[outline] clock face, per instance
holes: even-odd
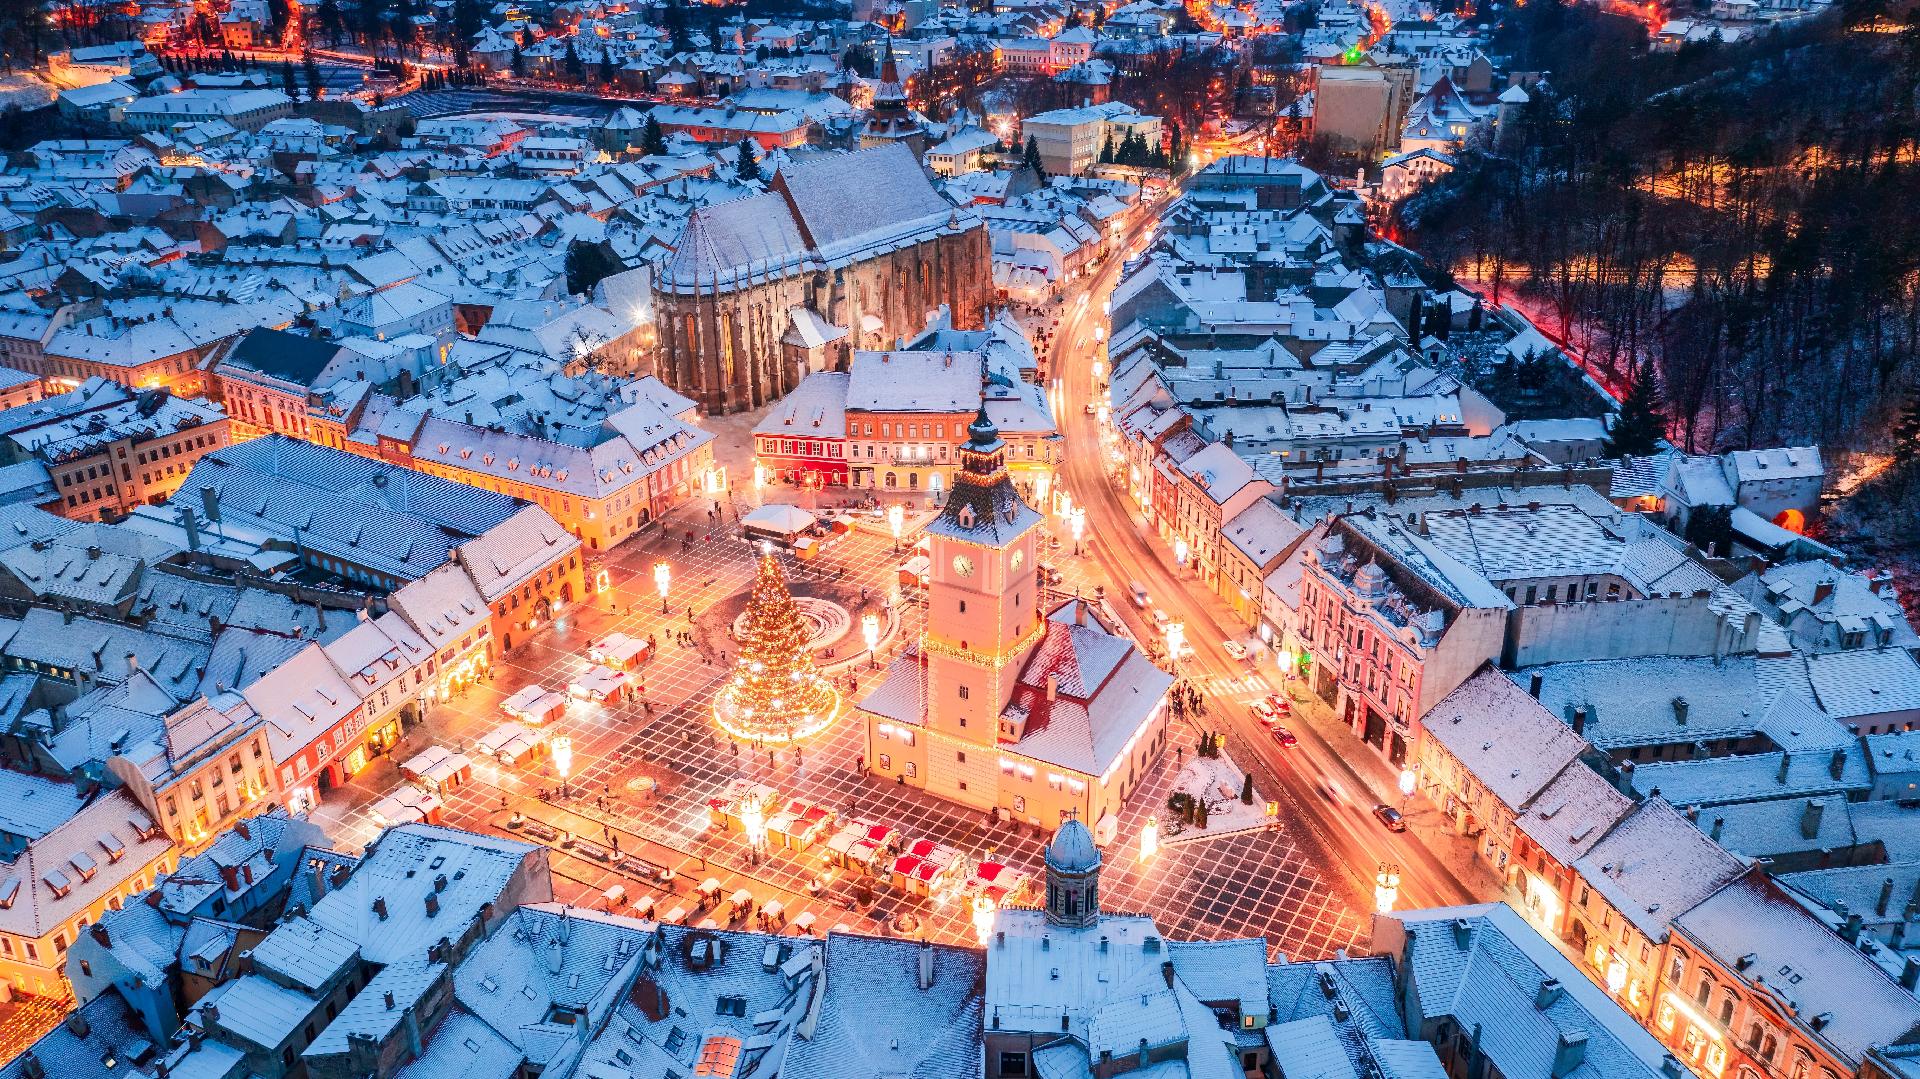
[[[1022,567],[1024,563],[1024,550],[1015,550],[1012,554],[1010,562],[1011,571],[1018,572]]]
[[[971,558],[965,555],[956,555],[953,560],[952,565],[956,574],[962,577],[970,577],[974,570],[974,564]]]

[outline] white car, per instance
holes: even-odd
[[[1223,643],[1223,650],[1232,658],[1236,660],[1243,660],[1247,654],[1247,650],[1238,641],[1228,640]]]
[[[1163,628],[1171,621],[1170,616],[1162,609],[1156,608],[1151,611],[1151,618],[1156,626]]]

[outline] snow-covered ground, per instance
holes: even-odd
[[[1246,776],[1224,751],[1218,758],[1191,757],[1174,781],[1173,791],[1188,793],[1206,805],[1209,812],[1205,828],[1198,829],[1164,818],[1161,830],[1162,842],[1168,844],[1189,842],[1271,826],[1273,820],[1266,815],[1266,801],[1256,789],[1251,805],[1242,802],[1240,797]]]
[[[36,109],[50,104],[54,101],[57,91],[53,86],[37,74],[30,72],[16,72],[8,75],[0,76],[0,108],[10,105],[17,105],[23,109]]]

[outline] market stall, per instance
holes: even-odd
[[[438,795],[410,784],[403,784],[390,791],[371,805],[369,812],[374,821],[384,827],[410,823],[438,824],[441,818],[442,803]]]
[[[632,671],[646,661],[653,647],[649,639],[618,632],[614,632],[594,643],[588,650],[589,660],[617,671]]]
[[[569,684],[568,693],[575,698],[589,701],[619,703],[632,695],[634,682],[628,673],[596,664],[577,677]]]
[[[784,809],[767,820],[768,839],[789,850],[804,851],[820,839],[831,826],[835,817],[834,811],[811,803],[796,800],[789,802]]]
[[[899,842],[899,832],[891,826],[867,821],[855,821],[843,826],[828,842],[824,859],[830,864],[871,873],[884,873]]]
[[[567,700],[566,695],[537,684],[530,684],[517,691],[502,702],[502,710],[522,723],[534,726],[540,726],[557,721],[564,716]]]
[[[1010,868],[1002,863],[982,860],[976,867],[973,873],[962,887],[962,895],[969,898],[984,897],[997,906],[1005,906],[1017,900],[1025,889],[1028,879],[1026,875]]]
[[[749,822],[757,821],[760,828],[766,825],[772,809],[780,801],[780,791],[772,786],[743,778],[731,780],[718,794],[708,800],[710,825],[727,829],[737,827],[745,829]]]
[[[500,725],[476,742],[476,752],[494,758],[502,765],[510,767],[518,765],[538,755],[544,747],[546,740],[546,733],[530,730],[518,722],[509,722]]]
[[[436,745],[427,747],[399,766],[402,776],[419,784],[430,790],[443,795],[464,785],[471,777],[471,760],[464,755]]]

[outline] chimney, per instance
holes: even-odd
[[[444,892],[447,885],[447,876],[443,873],[435,876],[433,883],[433,889],[435,893]]]
[[[1863,924],[1863,916],[1856,912],[1852,912],[1847,915],[1845,922],[1840,931],[1840,936],[1850,944],[1858,944]]]
[[[934,979],[934,951],[932,943],[922,940],[918,956],[918,986],[923,992],[932,987]]]
[[[392,990],[385,991],[383,999],[385,1008],[391,1011],[395,1006],[395,997]]]
[[[1662,1075],[1670,1079],[1683,1079],[1684,1071],[1679,1061],[1673,1055],[1669,1054],[1663,1057],[1660,1067]]]
[[[1536,699],[1540,698],[1544,682],[1544,677],[1542,673],[1535,671],[1530,678],[1529,691],[1530,695]]]
[[[1890,574],[1879,571],[1871,571],[1866,575],[1870,591],[1876,595],[1880,595],[1889,578]]]
[[[1810,798],[1806,800],[1801,819],[1800,828],[1803,838],[1810,840],[1814,839],[1819,833],[1824,813],[1824,804],[1817,799]]]
[[[239,891],[238,871],[237,867],[230,865],[221,865],[218,870],[226,891]]]
[[[428,894],[425,898],[425,910],[428,918],[436,917],[440,910],[440,902],[437,894]]]
[[[1888,911],[1894,886],[1894,878],[1888,877],[1883,879],[1883,881],[1876,905],[1876,914],[1884,917]]]
[[[67,1014],[63,1021],[64,1025],[75,1037],[84,1039],[90,1035],[90,1022],[81,1010],[76,1009]]]
[[[1830,777],[1836,780],[1840,779],[1844,771],[1846,762],[1846,752],[1844,748],[1836,748],[1831,754],[1829,764]]]
[[[1816,583],[1811,604],[1816,607],[1831,597],[1835,587],[1833,580],[1829,579],[1822,579]]]
[[[1690,704],[1684,697],[1675,696],[1672,701],[1672,706],[1677,724],[1683,726],[1688,724]]]
[[[372,909],[379,919],[383,921],[388,917],[386,899],[382,896],[375,898],[372,904]]]
[[[238,820],[233,826],[233,830],[244,840],[250,841],[251,837],[249,824],[244,820]]]
[[[1166,986],[1170,989],[1175,985],[1175,969],[1173,964],[1170,960],[1162,962],[1161,969]]]
[[[1466,918],[1455,919],[1452,925],[1454,939],[1457,947],[1463,950],[1469,948],[1472,938],[1472,925]]]
[[[209,522],[220,523],[220,508],[218,491],[211,485],[202,485],[200,489],[203,511]]]
[[[1557,1001],[1563,994],[1562,984],[1556,979],[1544,979],[1537,992],[1535,1004],[1537,1009],[1544,1011]]]
[[[1789,751],[1782,751],[1780,763],[1777,774],[1777,782],[1783,785],[1787,782],[1790,765],[1791,755]]]
[[[1046,689],[1046,699],[1050,702],[1057,700],[1058,686],[1058,676],[1050,673],[1047,678]]]
[[[1553,1079],[1563,1079],[1584,1064],[1588,1035],[1582,1030],[1563,1031],[1559,1037],[1552,1066]]]
[[[1909,955],[1906,959],[1899,980],[1902,987],[1911,993],[1920,987],[1920,956]]]
[[[1617,786],[1621,793],[1632,796],[1634,792],[1634,765],[1632,761],[1625,761],[1619,765],[1617,773]]]
[[[1574,734],[1584,736],[1584,731],[1589,719],[1589,706],[1581,705],[1574,708],[1571,726]]]
[[[95,941],[103,948],[111,948],[112,945],[109,928],[102,923],[95,923],[90,928],[90,932]]]
[[[1720,840],[1721,835],[1725,822],[1723,817],[1715,817],[1709,832],[1710,838],[1717,842]]]

